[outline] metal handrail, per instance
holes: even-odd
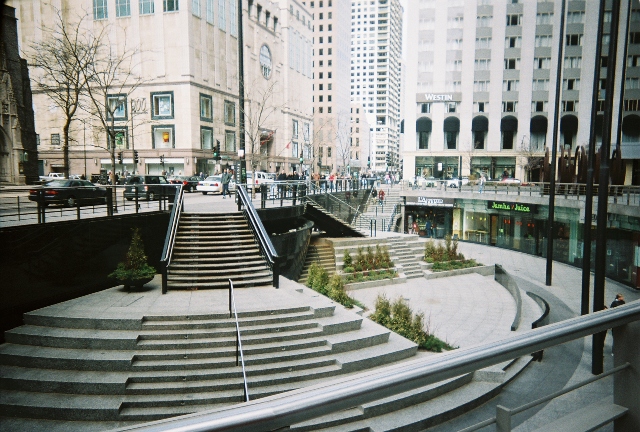
[[[253,401],[249,405],[233,406],[211,413],[193,414],[187,417],[163,420],[145,425],[134,426],[129,430],[146,431],[241,431],[261,432],[275,430],[331,413],[391,396],[468,373],[550,347],[640,320],[640,302],[633,302],[616,308],[581,316],[518,334],[502,340],[392,365],[373,371],[363,372],[308,387]]]
[[[397,203],[395,203],[393,208],[389,219],[389,223],[387,227],[386,231],[391,232],[391,228],[393,224],[394,220],[395,217],[398,211],[399,204]]]
[[[499,405],[495,408],[499,412],[503,412],[509,417],[513,416],[519,413],[556,398],[584,386],[614,374],[630,367],[630,363],[628,362],[621,365],[601,374],[572,385],[531,402],[512,409],[508,409]],[[498,422],[498,416],[487,419],[484,421],[460,430],[459,432],[472,432],[495,423]]]
[[[352,210],[354,215],[352,222],[345,221],[352,226],[357,227],[356,221],[360,218],[360,220],[364,220],[365,224],[369,223],[370,225],[372,219],[364,214],[362,211],[354,207],[350,204],[338,198],[330,193],[323,193],[322,196],[326,196],[330,199]],[[320,202],[312,198],[320,194],[316,192],[315,194],[309,194],[301,199],[312,201],[316,204],[322,206]],[[364,189],[364,193],[370,194],[369,189]],[[313,190],[315,191],[316,186],[313,186]]]
[[[167,276],[168,267],[171,261],[175,239],[183,205],[183,199],[184,193],[182,184],[177,185],[178,192],[174,198],[174,204],[171,213],[169,223],[162,254],[160,259],[162,276],[162,293],[166,295],[168,287]]]
[[[235,298],[232,279],[229,279],[229,304],[230,318],[235,317],[236,335],[236,366],[240,365],[239,364],[239,358],[242,369],[242,372],[244,384],[244,401],[249,403],[249,396],[245,365],[243,354],[241,338],[239,326],[238,316],[235,303]]]
[[[252,203],[246,190],[243,185],[236,185],[236,193],[239,199],[238,203],[244,207],[243,212],[248,221],[251,228],[258,243],[259,248],[267,260],[268,264],[272,271],[273,277],[273,287],[279,288],[279,267],[281,258],[278,254],[259,217]]]

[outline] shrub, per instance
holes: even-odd
[[[117,265],[117,268],[108,276],[123,281],[136,281],[145,280],[151,278],[156,274],[156,269],[147,264],[147,257],[144,251],[144,247],[142,239],[140,235],[139,228],[132,228],[132,238],[130,246],[125,256],[125,260]]]
[[[361,270],[366,267],[366,259],[364,255],[362,247],[358,247],[357,251],[356,260],[356,266],[358,266],[359,265]]]
[[[330,298],[348,308],[352,308],[354,304],[354,300],[346,293],[344,285],[344,281],[340,275],[333,275],[329,281],[327,288],[328,294]]]
[[[344,267],[343,270],[344,273],[354,273],[355,270],[354,267]]]
[[[353,262],[351,255],[348,249],[346,249],[344,250],[343,259],[343,266],[346,267],[351,267],[351,266]]]
[[[366,259],[367,269],[374,269],[375,267],[375,256],[371,246],[367,246],[367,252]]]
[[[440,352],[444,349],[450,350],[455,348],[445,342],[439,339],[425,330],[424,319],[424,313],[414,314],[407,303],[402,299],[398,299],[392,303],[389,300],[383,293],[376,298],[375,311],[369,318],[406,338],[411,340],[417,344],[420,348],[431,351]]]

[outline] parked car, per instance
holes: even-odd
[[[275,180],[271,177],[269,173],[258,171],[255,174],[255,179],[252,171],[247,171],[247,187],[250,192],[256,184],[259,189],[259,185],[266,183],[271,183]]]
[[[202,192],[203,196],[210,192],[213,193],[222,193],[222,175],[213,175],[215,176],[210,176],[203,180],[199,181],[196,187],[197,191]]]
[[[518,185],[522,182],[518,179],[505,177],[500,180],[500,183],[505,184],[509,184]]]
[[[138,199],[149,200],[159,199],[163,195],[171,195],[175,194],[175,188],[166,186],[170,184],[169,183],[164,175],[143,175],[138,174],[128,177],[125,185],[124,196],[127,200],[133,200],[136,196],[136,189],[137,193]]]
[[[182,184],[185,192],[191,192],[195,191],[200,179],[198,176],[189,176],[179,175],[174,177],[168,180],[172,184]]]
[[[416,185],[422,187],[435,187],[439,184],[438,183],[439,180],[433,177],[428,177],[426,178],[421,176],[417,176],[419,177],[416,177]]]
[[[60,179],[56,180],[52,180],[40,188],[32,189],[28,192],[30,201],[38,201],[41,196],[44,200],[44,205],[53,204],[61,204],[70,207],[81,205],[102,204],[106,202],[107,190],[104,188],[96,186],[87,180],[67,179]],[[40,191],[44,191],[42,196]]]

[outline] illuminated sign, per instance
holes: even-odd
[[[426,206],[449,207],[454,207],[454,198],[436,198],[421,196],[407,196],[406,199],[407,204],[420,205]]]
[[[522,213],[534,213],[536,210],[536,205],[529,204],[515,203],[495,201],[488,201],[488,209],[493,210],[499,210],[512,211]]]
[[[451,94],[430,94],[428,93],[424,95],[426,101],[442,101],[444,102],[449,101],[453,101],[453,95]]]

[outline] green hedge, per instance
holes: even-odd
[[[342,276],[336,274],[330,277],[325,269],[314,262],[310,267],[308,273],[307,286],[321,294],[326,296],[339,303],[347,308],[353,308],[354,305],[358,305],[364,309],[364,306],[348,295],[345,289],[345,283]]]

